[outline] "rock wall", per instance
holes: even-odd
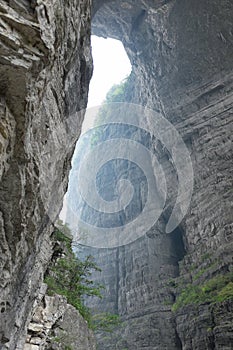
[[[175,233],[165,236],[165,227],[176,192],[175,170],[167,154],[155,144],[166,172],[170,197],[163,216],[156,227],[152,228],[143,238],[124,248],[94,252],[103,269],[102,276],[96,276],[97,280],[103,280],[106,285],[106,300],[99,304],[99,309],[117,312],[122,316],[124,322],[121,329],[112,335],[99,338],[101,349],[201,349],[232,349],[232,304],[230,300],[214,305],[205,304],[184,307],[173,313],[170,305],[188,283],[201,284],[215,276],[232,270],[232,104],[233,82],[232,67],[233,41],[232,4],[229,0],[204,0],[200,2],[193,0],[163,0],[115,1],[95,0],[93,6],[93,33],[120,39],[125,46],[133,67],[131,90],[127,101],[135,102],[159,111],[178,129],[191,153],[194,171],[195,185],[191,206],[188,214]],[[89,38],[90,30],[90,2],[84,0],[64,2],[60,0],[8,1],[0,0],[0,166],[0,224],[1,267],[0,288],[1,308],[0,331],[2,349],[24,349],[26,330],[32,315],[33,305],[43,279],[43,274],[52,254],[52,246],[49,238],[52,231],[52,223],[58,214],[67,185],[67,177],[75,141],[78,137],[84,113],[75,114],[86,106],[88,86],[92,67]],[[30,337],[31,348],[37,346]],[[92,305],[96,307],[97,303],[93,300]],[[177,247],[183,247],[181,252]]]
[[[50,350],[77,349],[84,350],[88,349],[92,350],[96,350],[95,340],[93,332],[89,330],[86,322],[75,308],[67,303],[66,298],[58,295],[52,296],[52,297],[45,294],[47,285],[42,284],[39,295],[36,301],[36,304],[33,309],[32,318],[28,326],[26,342],[23,348],[25,350]]]
[[[1,315],[0,320],[0,349],[23,349],[24,345],[27,325],[31,317],[32,307],[43,279],[43,275],[52,253],[52,246],[50,242],[50,235],[52,231],[52,223],[58,215],[66,189],[70,162],[75,142],[79,135],[84,112],[74,114],[86,107],[88,88],[92,67],[90,48],[90,2],[85,0],[64,2],[63,1],[37,0],[10,1],[0,0],[0,152],[1,156],[0,167],[0,245],[1,249],[0,258],[1,263],[0,290]]]
[[[231,14],[233,9],[230,1],[175,1],[168,1],[111,1],[95,1],[94,6],[96,13],[93,19],[93,32],[99,36],[121,39],[132,63],[132,81],[127,98],[127,102],[135,102],[159,111],[177,128],[190,152],[194,171],[194,189],[190,208],[188,213],[176,231],[169,236],[165,234],[165,225],[169,217],[177,189],[177,182],[172,161],[158,143],[154,144],[165,172],[168,185],[169,199],[163,214],[157,226],[152,228],[144,237],[128,246],[112,250],[87,250],[95,256],[103,274],[96,275],[96,280],[106,284],[106,296],[102,303],[94,300],[89,304],[95,309],[120,313],[124,325],[112,335],[98,334],[100,349],[186,349],[233,349],[232,318],[232,301],[226,301],[215,305],[204,303],[182,307],[176,312],[171,311],[171,306],[179,295],[190,283],[194,286],[202,285],[216,276],[223,275],[232,270],[232,135],[233,125],[232,121],[233,67],[232,59],[233,23]],[[177,254],[177,246],[184,246],[183,254]]]

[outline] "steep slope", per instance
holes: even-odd
[[[88,87],[92,69],[92,62],[90,52],[90,1],[64,1],[8,1],[0,0],[0,151],[1,155],[0,184],[0,228],[1,264],[0,291],[1,308],[0,327],[0,349],[22,349],[25,341],[26,328],[31,316],[32,306],[43,279],[43,274],[52,253],[52,248],[49,237],[52,231],[52,223],[57,216],[61,207],[62,199],[67,187],[67,178],[74,145],[79,135],[84,112],[76,113],[86,107]]]
[[[232,4],[229,0],[220,1],[177,1],[127,1],[95,1],[94,6],[96,13],[93,19],[93,33],[105,37],[113,37],[122,41],[131,61],[133,71],[129,90],[125,101],[138,103],[158,111],[176,127],[190,151],[194,173],[194,189],[189,212],[176,231],[168,235],[165,230],[177,192],[178,183],[172,155],[155,140],[153,146],[166,175],[169,196],[162,216],[157,224],[145,236],[129,245],[114,249],[97,250],[90,248],[86,250],[92,253],[103,270],[101,275],[96,275],[96,279],[106,285],[106,295],[102,303],[94,300],[90,305],[95,309],[120,313],[124,322],[122,328],[111,336],[99,334],[99,343],[101,349],[213,349],[233,349],[232,321],[232,256],[232,127],[233,75],[232,71],[233,37]],[[102,188],[109,192],[111,177],[104,174]],[[226,282],[219,282],[222,276],[231,276]],[[199,298],[194,290],[202,291],[205,295]],[[154,124],[147,125],[153,131]],[[190,293],[189,301],[184,297]]]
[[[93,33],[120,39],[125,46],[133,67],[130,89],[127,94],[127,101],[141,104],[157,111],[172,122],[183,138],[191,154],[195,184],[189,213],[174,233],[166,234],[165,229],[177,192],[176,170],[168,152],[153,137],[151,146],[157,153],[166,175],[169,197],[166,203],[166,209],[158,222],[144,237],[123,248],[92,251],[104,272],[95,278],[106,283],[106,297],[98,306],[101,311],[105,310],[120,313],[124,322],[120,331],[99,340],[101,349],[186,349],[233,349],[231,281],[219,282],[219,276],[228,277],[232,270],[232,111],[233,78],[232,69],[233,40],[232,3],[228,0],[204,0],[200,2],[193,0],[154,0],[124,1],[95,0],[93,6]],[[24,349],[26,331],[47,264],[53,252],[49,237],[52,231],[52,222],[60,211],[62,198],[66,190],[68,172],[75,142],[79,135],[84,112],[76,113],[86,107],[88,85],[92,67],[89,43],[90,25],[90,2],[84,0],[64,2],[60,1],[0,0],[0,150],[1,154],[0,215],[1,274],[0,281],[1,315],[1,349]],[[192,299],[201,290],[221,289],[217,299]],[[184,298],[187,293],[191,294],[189,302]],[[149,123],[148,127],[153,131],[154,125]],[[93,299],[92,306],[96,308],[97,304]]]

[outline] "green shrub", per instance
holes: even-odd
[[[76,257],[72,250],[71,244],[72,242],[70,238],[65,235],[62,231],[56,229],[54,235],[55,241],[64,242],[67,248],[67,251],[65,256],[58,259],[53,266],[51,266],[45,278],[45,282],[48,286],[47,294],[51,295],[58,294],[66,297],[69,304],[73,305],[88,322],[90,323],[91,316],[88,308],[84,305],[83,296],[96,296],[101,298],[101,291],[104,287],[100,285],[95,286],[90,277],[93,270],[100,271],[100,270],[96,265],[92,256],[88,256],[84,261],[82,261]]]
[[[102,330],[108,332],[112,332],[113,328],[120,324],[119,316],[108,313],[101,313],[94,315],[92,315],[89,308],[85,306],[83,298],[85,296],[95,296],[102,298],[101,292],[104,288],[101,284],[95,285],[91,278],[92,271],[101,271],[101,269],[96,265],[92,256],[88,256],[84,261],[79,260],[72,250],[72,240],[70,230],[67,224],[65,225],[59,220],[59,228],[56,229],[53,235],[54,242],[59,242],[65,245],[66,249],[62,251],[63,253],[62,257],[57,259],[53,266],[51,266],[45,278],[45,282],[48,286],[47,294],[51,295],[58,294],[66,297],[69,304],[73,305],[80,313],[88,323],[88,326],[94,330]],[[56,342],[60,341],[60,338],[56,337]]]
[[[233,299],[233,273],[231,272],[224,275],[219,275],[211,279],[202,285],[198,285],[188,284],[178,297],[175,304],[173,305],[172,310],[175,311],[184,306],[190,304],[200,304],[205,302],[212,303],[221,302],[226,300]]]
[[[103,330],[107,332],[112,332],[113,328],[120,324],[119,316],[108,313],[104,313],[92,315],[88,307],[85,306],[84,301],[84,296],[95,296],[102,298],[101,292],[104,288],[101,284],[95,285],[91,278],[92,271],[102,271],[94,262],[94,258],[90,255],[83,261],[77,258],[77,257],[72,250],[72,240],[70,230],[67,224],[65,225],[59,220],[59,228],[56,228],[53,234],[54,243],[59,242],[65,245],[66,250],[63,250],[63,256],[57,259],[53,266],[50,267],[45,278],[45,282],[48,286],[47,295],[52,295],[57,294],[65,296],[67,298],[67,302],[75,307],[88,323],[88,326],[94,330]],[[56,337],[55,341],[60,342],[61,338]]]
[[[101,313],[93,315],[92,320],[92,329],[95,330],[102,330],[102,331],[111,333],[115,327],[119,326],[121,323],[119,316],[119,315],[107,313]]]
[[[107,123],[109,120],[109,116],[110,118],[110,122],[112,119],[111,117],[113,112],[114,114],[114,110],[112,110],[112,106],[109,104],[116,103],[122,103],[126,101],[126,93],[130,83],[130,76],[126,78],[123,81],[118,84],[112,86],[108,92],[104,101],[100,108],[97,116],[95,121],[95,125]],[[93,139],[93,143],[97,141],[97,137],[96,135]],[[98,131],[97,134],[98,136]]]
[[[200,278],[198,277],[201,277],[204,273],[208,271],[212,268],[217,265],[217,261],[214,261],[207,266],[201,269],[193,276],[193,278],[194,282],[196,280]]]
[[[229,299],[233,299],[233,282],[229,282],[226,286],[224,286],[218,294],[217,299],[218,302],[221,302]]]
[[[193,279],[194,281],[198,279],[200,277],[207,271],[208,271],[209,267],[205,268],[203,268],[198,271],[193,277]]]

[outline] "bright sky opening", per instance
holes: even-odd
[[[89,89],[88,108],[89,108],[101,105],[105,98],[107,93],[114,84],[118,84],[131,73],[131,65],[129,59],[121,42],[117,40],[108,38],[108,39],[101,38],[96,36],[92,36],[91,39],[93,60],[94,66],[94,70]],[[82,133],[85,133],[93,124],[93,120],[88,120],[85,117],[82,128]],[[65,222],[66,212],[67,208],[66,199],[66,195],[63,204],[63,208],[60,214],[60,218]]]
[[[119,40],[112,39],[110,38],[106,39],[95,36],[92,36],[91,39],[94,68],[93,76],[91,80],[89,91],[88,105],[87,108],[89,108],[101,105],[105,98],[107,93],[114,84],[118,84],[131,73],[131,66],[130,62],[123,45]],[[85,118],[83,125],[83,133],[92,125],[92,121],[86,119]]]

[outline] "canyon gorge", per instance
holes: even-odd
[[[228,0],[140,0],[136,1],[86,0],[0,0],[0,231],[1,261],[0,294],[1,311],[0,322],[0,348],[14,350],[66,349],[81,350],[97,349],[140,350],[228,350],[233,349],[232,205],[233,61],[233,3]],[[72,156],[80,133],[88,98],[88,90],[93,68],[90,40],[91,32],[97,36],[115,38],[122,42],[133,67],[121,102],[132,103],[153,111],[167,119],[179,133],[190,155],[194,181],[191,201],[185,217],[170,233],[165,230],[176,201],[179,185],[176,167],[171,153],[154,137],[149,137],[148,148],[158,158],[165,174],[168,194],[163,212],[155,224],[147,230],[142,229],[146,223],[141,222],[142,231],[139,238],[125,245],[104,248],[80,247],[76,253],[83,256],[92,254],[102,271],[93,273],[93,279],[105,286],[102,299],[89,298],[86,304],[96,312],[110,312],[119,315],[122,323],[111,333],[98,332],[94,335],[80,315],[62,296],[47,296],[44,276],[54,254],[54,245],[51,239],[67,188]],[[138,201],[124,216],[125,221],[134,214],[138,215],[146,200],[146,180],[140,170],[135,176],[135,168],[123,162],[117,176],[115,166],[105,169],[99,183],[105,196],[110,192],[112,176],[116,184],[121,177],[133,179]],[[133,129],[129,130],[108,128],[103,131],[107,138],[130,138],[140,142],[146,137]],[[96,224],[99,219],[84,208],[82,213]],[[143,120],[149,130],[154,130],[153,119]]]

